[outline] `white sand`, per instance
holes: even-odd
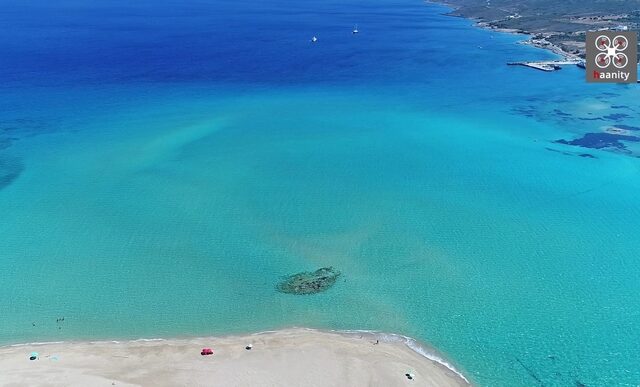
[[[0,385],[7,386],[229,386],[323,386],[385,386],[469,386],[457,375],[443,366],[420,355],[400,342],[382,342],[374,346],[375,339],[369,335],[347,335],[303,329],[291,329],[239,337],[206,338],[144,341],[82,343],[55,343],[43,345],[25,345],[0,348]],[[200,356],[202,347],[211,347],[215,352],[213,356]],[[34,361],[27,359],[32,351],[39,352],[39,359]],[[409,372],[415,374],[415,380],[408,380],[405,374]],[[253,344],[253,350],[245,350],[246,344]]]

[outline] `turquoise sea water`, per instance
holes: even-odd
[[[516,44],[522,38],[475,29],[469,21],[445,16],[446,8],[411,0],[302,3],[291,0],[170,2],[64,1],[55,3],[3,1],[0,20],[6,27],[0,45],[0,343],[62,340],[184,336],[246,332],[292,326],[340,329],[371,329],[406,334],[433,345],[479,386],[634,386],[640,383],[640,302],[639,148],[632,135],[617,148],[593,149],[554,143],[560,139],[571,141],[613,126],[640,127],[640,88],[631,86],[585,84],[580,68],[568,68],[550,74],[505,66],[506,61],[553,57],[547,52]],[[326,293],[302,298],[279,293],[273,288],[282,275],[331,265],[343,272],[342,281]],[[361,34],[350,34],[355,23]]]

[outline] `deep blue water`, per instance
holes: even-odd
[[[640,93],[636,86],[586,84],[578,67],[549,74],[505,65],[506,61],[554,57],[550,53],[517,44],[523,37],[480,30],[467,20],[445,16],[446,8],[413,0],[298,2],[292,0],[246,1],[10,1],[0,0],[0,183],[0,343],[58,340],[182,336],[254,331],[295,325],[339,329],[372,329],[407,334],[434,346],[479,386],[637,385],[640,375],[637,339],[640,335],[638,206]],[[331,265],[342,271],[344,280],[325,294],[299,298],[277,293],[274,285],[282,275]],[[626,130],[622,136],[605,133],[612,128]]]

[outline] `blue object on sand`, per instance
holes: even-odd
[[[35,360],[38,358],[39,354],[36,352],[32,352],[30,355],[30,360]]]

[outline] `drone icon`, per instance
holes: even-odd
[[[626,67],[629,59],[626,54],[622,52],[627,49],[629,43],[626,37],[619,35],[611,39],[608,36],[602,35],[595,40],[596,48],[601,52],[596,55],[595,60],[596,65],[600,68],[606,68],[612,65],[616,68],[620,69]]]

